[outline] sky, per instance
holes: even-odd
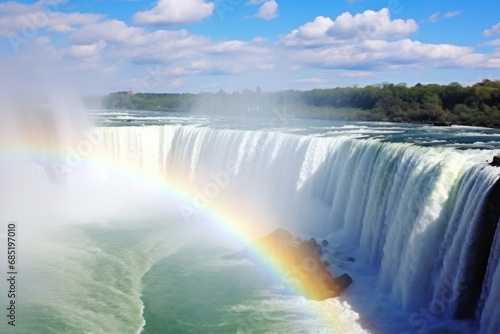
[[[135,92],[216,92],[222,89],[229,93],[259,87],[264,91],[361,86],[385,82],[414,84],[421,83],[447,84],[453,82],[469,85],[486,78],[495,80],[500,78],[500,2],[496,0],[463,1],[409,0],[114,0],[42,0],[38,1],[0,1],[0,75],[12,81],[22,75],[25,81],[58,80],[72,84],[84,93],[103,94],[115,91],[131,90]]]

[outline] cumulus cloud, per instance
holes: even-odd
[[[35,12],[33,11],[47,10],[42,7],[43,3],[39,1],[32,4],[25,4],[14,1],[7,1],[9,2],[0,3],[0,13],[12,15],[21,15],[31,13]]]
[[[268,0],[270,1],[265,1],[260,7],[258,11],[254,16],[261,19],[266,20],[271,20],[277,17],[278,15],[278,3],[274,0]]]
[[[386,7],[377,12],[370,10],[364,12],[353,16],[349,13],[344,13],[337,18],[327,32],[328,35],[340,39],[352,38],[356,36],[362,35],[369,39],[400,38],[405,37],[419,29],[417,23],[411,19],[406,21],[399,19],[391,20],[389,11]]]
[[[500,23],[497,24],[492,27],[492,28],[484,30],[483,35],[484,36],[490,36],[500,34]]]
[[[473,49],[469,47],[463,47],[447,44],[427,44],[407,39],[396,41],[374,40],[366,40],[356,44],[346,44],[341,46],[299,50],[293,56],[297,62],[301,62],[317,68],[330,69],[353,69],[394,70],[404,68],[448,68],[452,67],[459,68],[463,67],[474,68],[481,67],[486,68],[490,67],[491,62],[486,59],[484,55],[474,54]]]
[[[480,44],[480,46],[493,46],[495,47],[500,46],[500,39],[496,39],[494,40]]]
[[[474,48],[457,46],[449,44],[428,44],[411,40],[407,36],[418,30],[418,26],[414,20],[392,20],[387,9],[376,11],[367,11],[354,15],[345,13],[333,19],[319,15],[314,21],[308,22],[286,35],[273,47],[266,38],[256,38],[250,41],[236,40],[213,40],[207,36],[192,34],[185,30],[174,31],[161,29],[150,31],[143,28],[131,26],[120,20],[108,20],[96,22],[80,28],[72,34],[70,40],[72,47],[66,50],[66,56],[84,59],[89,65],[101,61],[103,68],[120,62],[135,65],[160,65],[161,69],[156,75],[164,78],[197,75],[228,75],[248,73],[255,71],[284,71],[288,68],[348,69],[352,70],[338,75],[342,77],[366,79],[376,77],[373,71],[415,68],[494,68],[500,65],[499,56],[474,53]],[[303,83],[322,84],[313,76],[304,78]]]
[[[353,15],[348,12],[343,13],[334,20],[327,17],[319,16],[312,22],[309,22],[288,34],[284,37],[282,42],[287,46],[308,47],[316,47],[355,39],[362,40],[393,39],[403,38],[418,30],[418,25],[414,20],[410,19],[405,21],[400,19],[391,20],[389,11],[386,7],[378,11],[366,10],[365,12]]]
[[[266,53],[264,45],[267,41],[261,38],[256,38],[250,41],[232,40],[214,41],[205,36],[192,34],[185,30],[158,30],[150,32],[142,28],[128,26],[125,22],[118,20],[110,20],[83,27],[71,36],[70,41],[75,45],[90,45],[102,40],[124,59],[132,60],[136,62],[165,63],[177,59],[202,59],[210,55],[234,56],[236,54],[245,54],[249,56]],[[195,67],[199,69],[199,64]]]
[[[305,40],[309,40],[326,38],[328,30],[335,24],[329,17],[317,16],[313,22],[309,22],[300,27],[301,28],[296,29],[290,34],[285,37],[290,39],[295,38]]]
[[[206,3],[205,0],[158,0],[158,1],[153,9],[146,11],[137,12],[134,16],[134,22],[139,25],[160,26],[168,26],[172,25],[196,23],[212,15],[214,8],[214,3]]]
[[[107,46],[106,42],[102,40],[100,40],[97,42],[92,44],[78,45],[72,45],[67,52],[67,55],[76,58],[93,57],[99,55],[102,50]]]
[[[133,90],[153,89],[149,85],[154,81],[154,89],[160,81],[163,88],[168,88],[167,81],[174,77],[198,75],[205,75],[238,74],[247,71],[264,71],[274,68],[273,54],[269,52],[267,39],[257,38],[249,41],[233,40],[227,40],[215,41],[205,36],[192,34],[185,30],[160,30],[149,31],[144,28],[129,26],[125,22],[115,19],[95,23],[84,27],[72,34],[70,40],[73,46],[66,51],[66,56],[74,58],[81,57],[82,62],[93,65],[100,61],[102,68],[115,64],[142,66],[157,66],[161,68],[154,71],[154,80],[149,77],[142,81],[143,73],[136,78],[135,82],[146,82]]]
[[[87,25],[73,34],[70,39],[72,43],[81,45],[94,43],[95,41],[102,40],[112,44],[135,45],[141,44],[144,40],[145,31],[141,28],[134,27],[130,27],[122,21],[114,19],[93,24]]]
[[[366,69],[375,70],[394,70],[404,68],[494,68],[498,62],[497,54],[488,55],[475,53],[473,47],[465,47],[448,44],[428,44],[411,40],[407,36],[418,30],[418,24],[413,20],[391,20],[388,9],[383,9],[377,12],[367,11],[353,16],[349,13],[344,13],[334,19],[320,16],[285,35],[279,44],[286,49],[294,49],[290,54],[291,62],[315,68],[328,69],[344,69],[359,70],[345,75],[368,75]]]
[[[14,2],[0,3],[0,37],[8,37],[15,34],[25,38],[32,38],[36,36],[41,29],[48,29],[48,31],[58,33],[67,33],[72,31],[79,27],[96,22],[102,19],[103,15],[80,13],[76,12],[72,13],[55,12],[56,7],[44,6],[39,2],[30,5]]]
[[[68,48],[62,52],[64,58],[71,61],[73,60],[76,64],[76,68],[82,70],[94,69],[98,69],[101,67],[102,72],[107,73],[113,73],[111,66],[101,66],[102,52],[106,48],[107,44],[104,40],[100,40],[94,43],[82,45],[73,45]]]
[[[319,16],[282,36],[277,43],[271,43],[267,38],[259,37],[249,40],[225,39],[215,40],[206,35],[192,33],[185,29],[171,30],[130,25],[121,20],[90,14],[56,12],[53,8],[47,20],[41,20],[44,28],[29,42],[43,52],[24,52],[21,56],[29,53],[34,60],[39,54],[52,56],[57,64],[70,64],[70,70],[80,69],[85,70],[90,69],[101,74],[120,77],[130,83],[131,77],[124,78],[132,73],[136,84],[130,88],[136,91],[160,91],[178,87],[193,89],[193,81],[188,76],[199,76],[218,75],[229,82],[232,75],[256,77],[277,78],[286,77],[288,82],[293,84],[318,85],[332,82],[325,80],[324,69],[340,70],[338,77],[360,80],[378,77],[377,71],[405,69],[454,68],[500,68],[500,48],[489,54],[476,53],[474,48],[445,44],[429,44],[409,39],[419,28],[414,20],[392,19],[388,8],[377,11],[368,10],[359,14],[344,13],[336,17]],[[0,34],[25,29],[22,19],[39,12],[40,6],[9,3],[0,3]],[[277,0],[249,0],[247,4],[262,7]],[[484,31],[484,35],[500,34],[500,24]],[[185,0],[185,4],[210,5],[200,0]],[[151,12],[159,8],[161,4],[175,2],[159,0]],[[500,46],[500,42],[496,40],[482,45]],[[322,74],[314,73],[314,69],[320,69]],[[277,14],[277,9],[268,12]],[[200,84],[195,89],[204,86]],[[445,14],[437,17],[444,18]]]
[[[204,51],[211,54],[218,54],[241,53],[265,53],[266,49],[262,45],[263,42],[258,38],[257,38],[249,42],[238,40],[231,40],[227,41],[215,42],[205,47]]]

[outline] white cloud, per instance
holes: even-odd
[[[441,17],[445,18],[452,18],[457,16],[461,14],[461,11],[459,10],[455,11],[450,11],[446,13]]]
[[[349,13],[344,13],[334,19],[320,16],[313,21],[305,24],[284,36],[279,43],[285,50],[294,49],[289,54],[289,63],[303,68],[340,69],[359,70],[355,72],[347,72],[344,76],[370,77],[374,75],[365,69],[378,70],[393,70],[415,68],[498,68],[500,55],[475,53],[473,48],[446,44],[428,44],[412,40],[406,37],[418,29],[417,23],[413,20],[391,20],[388,9],[383,9],[377,12],[369,10],[353,16]]]
[[[276,68],[276,65],[270,63],[266,64],[262,63],[264,64],[258,64],[255,66],[257,69],[267,71],[272,70]]]
[[[438,22],[440,14],[440,12],[436,12],[436,13],[431,14],[427,20],[429,22],[433,23]]]
[[[301,39],[318,39],[325,38],[328,30],[335,24],[329,17],[317,16],[313,22],[309,22],[302,26],[298,29],[294,30],[289,36],[297,37]]]
[[[74,29],[74,28],[69,25],[65,24],[56,24],[58,25],[54,25],[48,29],[49,32],[60,33],[68,33],[75,30]]]
[[[500,39],[496,39],[494,40],[480,44],[480,46],[492,46],[497,47],[495,46],[500,46]]]
[[[344,13],[338,17],[333,23],[332,27],[327,32],[327,34],[340,39],[345,38],[351,38],[357,35],[362,35],[369,39],[400,38],[405,37],[418,30],[418,25],[414,20],[410,19],[406,21],[400,19],[390,20],[390,12],[386,7],[377,12],[370,10],[364,12],[353,16],[349,13]]]
[[[77,31],[71,36],[71,42],[75,44],[91,44],[99,40],[103,40],[109,43],[113,44],[136,45],[141,44],[144,40],[145,31],[141,28],[127,26],[123,21],[115,19],[88,25]]]
[[[320,78],[315,77],[311,78],[305,78],[297,79],[292,81],[293,83],[302,84],[322,84],[327,83],[327,80]]]
[[[403,38],[418,30],[418,25],[414,20],[410,19],[405,21],[400,19],[391,20],[389,11],[386,7],[377,12],[368,10],[360,14],[352,15],[347,12],[343,13],[334,20],[327,17],[319,16],[312,22],[307,23],[285,36],[282,41],[284,45],[288,46],[305,47],[319,47],[336,43],[343,43],[349,40],[363,40],[394,39]]]
[[[67,56],[68,55],[72,57],[77,58],[91,57],[99,55],[102,50],[107,46],[106,42],[102,40],[100,40],[97,42],[92,44],[80,45],[72,45],[67,52]]]
[[[104,67],[102,63],[103,51],[107,45],[105,41],[101,40],[95,43],[91,44],[81,45],[73,45],[66,49],[62,54],[66,60],[73,61],[75,64],[75,68],[81,70],[88,70],[92,69],[98,70],[100,69],[103,73],[112,74],[113,72],[113,67],[104,65]]]
[[[266,52],[266,49],[260,46],[260,41],[252,42],[246,42],[238,40],[232,40],[228,41],[224,41],[214,43],[204,48],[204,51],[211,54],[226,54],[238,52],[239,53],[259,53]]]
[[[14,1],[7,1],[9,2],[0,3],[0,13],[2,13],[10,15],[21,15],[36,12],[34,11],[47,10],[43,8],[42,7],[43,4],[41,0],[37,2],[32,4],[25,4]]]
[[[459,10],[455,11],[449,11],[442,15],[438,12],[431,14],[427,20],[429,22],[433,23],[437,22],[442,19],[446,19],[455,17],[461,14],[461,11]]]
[[[78,27],[94,23],[102,19],[103,15],[80,13],[65,13],[52,11],[50,7],[43,7],[41,1],[34,4],[27,5],[14,2],[0,3],[0,37],[6,37],[15,34],[29,39],[39,34],[41,29],[47,29],[51,32],[60,33],[67,33],[72,31]]]
[[[205,0],[158,0],[158,1],[153,9],[146,11],[137,12],[134,16],[134,22],[139,25],[162,26],[195,23],[200,21],[212,15],[214,8],[214,3],[206,3]]]
[[[263,3],[256,14],[255,13],[255,17],[265,20],[271,20],[277,17],[278,17],[278,3],[274,0],[270,0]]]
[[[313,67],[327,69],[361,69],[368,68],[380,70],[392,70],[404,68],[443,68],[448,67],[463,68],[476,68],[481,67],[488,68],[491,64],[485,55],[474,54],[472,48],[456,46],[447,44],[427,44],[407,39],[397,41],[373,40],[363,41],[355,45],[351,44],[317,49],[307,49],[296,51],[293,55],[294,61],[303,63]]]
[[[154,89],[158,89],[158,81],[165,90],[172,76],[239,74],[246,72],[267,71],[274,68],[275,64],[273,53],[269,51],[267,39],[258,37],[250,41],[232,40],[215,41],[205,36],[192,34],[185,30],[174,31],[161,29],[150,32],[146,29],[130,26],[119,20],[109,20],[86,26],[73,33],[70,39],[73,46],[66,51],[66,56],[75,58],[80,55],[85,63],[94,65],[99,61],[103,67],[119,64],[126,65],[153,66],[157,65],[161,68],[155,71]],[[152,89],[150,85],[150,79],[145,79],[142,72],[134,82],[147,82],[134,90]]]
[[[363,78],[361,79],[370,78],[374,78],[378,76],[375,73],[366,71],[353,71],[351,72],[347,72],[341,73],[338,75],[342,77],[353,78]]]
[[[185,85],[185,84],[182,78],[178,78],[174,80],[169,83],[169,87],[180,87]]]
[[[492,28],[484,30],[483,35],[484,36],[490,36],[500,34],[500,23],[497,24],[492,27]]]
[[[370,10],[357,14],[344,13],[336,17],[319,16],[281,37],[277,44],[263,37],[246,40],[227,39],[215,40],[205,35],[192,33],[187,30],[170,30],[130,25],[118,19],[108,19],[99,15],[75,13],[50,12],[50,20],[44,23],[44,29],[30,41],[30,48],[17,57],[30,56],[34,62],[39,54],[52,57],[57,64],[64,64],[71,70],[90,70],[94,73],[105,73],[116,82],[131,82],[130,72],[136,85],[127,88],[136,91],[197,90],[211,80],[206,77],[214,74],[226,85],[236,78],[262,78],[271,82],[285,82],[287,77],[290,84],[318,85],[334,83],[327,80],[328,69],[340,70],[338,74],[330,74],[346,81],[360,81],[377,77],[377,71],[405,69],[458,68],[500,68],[500,48],[489,54],[476,53],[473,48],[446,44],[428,44],[410,39],[411,34],[419,30],[415,20],[392,20],[388,9],[377,11]],[[23,27],[21,19],[40,11],[39,7],[14,3],[1,3],[0,8],[0,34],[15,26],[21,32]],[[250,0],[246,4],[261,6],[276,0]],[[500,40],[494,40],[481,45],[500,46]],[[485,31],[492,34],[500,29],[499,24]],[[191,81],[190,76],[203,76]],[[35,47],[44,52],[33,53]],[[53,38],[56,32],[64,34]],[[151,67],[156,68],[151,75]]]
[[[244,4],[246,5],[259,5],[264,3],[269,0],[249,0],[249,1]]]

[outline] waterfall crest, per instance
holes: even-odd
[[[215,129],[205,127],[167,126],[102,128],[106,157],[157,175],[164,175],[184,182],[203,192],[203,186],[219,175],[227,174],[227,183],[217,196],[231,198],[244,196],[247,203],[260,205],[256,210],[272,211],[284,226],[300,233],[327,238],[337,237],[358,250],[362,261],[378,270],[378,290],[391,295],[406,311],[427,305],[438,317],[472,317],[475,309],[483,333],[491,333],[498,326],[500,279],[499,252],[500,238],[498,228],[492,248],[481,240],[487,233],[483,226],[484,207],[499,176],[497,168],[478,163],[492,153],[478,150],[462,151],[447,148],[423,147],[402,143],[384,143],[374,139],[357,139],[347,136],[326,137],[293,135],[277,131],[254,131]],[[475,277],[470,273],[477,271],[477,257],[485,258],[487,267],[481,277]]]

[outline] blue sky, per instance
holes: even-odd
[[[468,85],[485,78],[500,79],[500,7],[499,1],[361,0],[157,0],[40,0],[42,1],[0,1],[0,64],[4,69],[23,68],[27,78],[40,72],[70,81],[83,92],[96,93],[124,90],[139,92],[192,92],[224,90],[228,92],[259,87],[265,90],[326,88],[340,86],[365,85],[383,82],[430,83],[446,84],[453,81]]]

